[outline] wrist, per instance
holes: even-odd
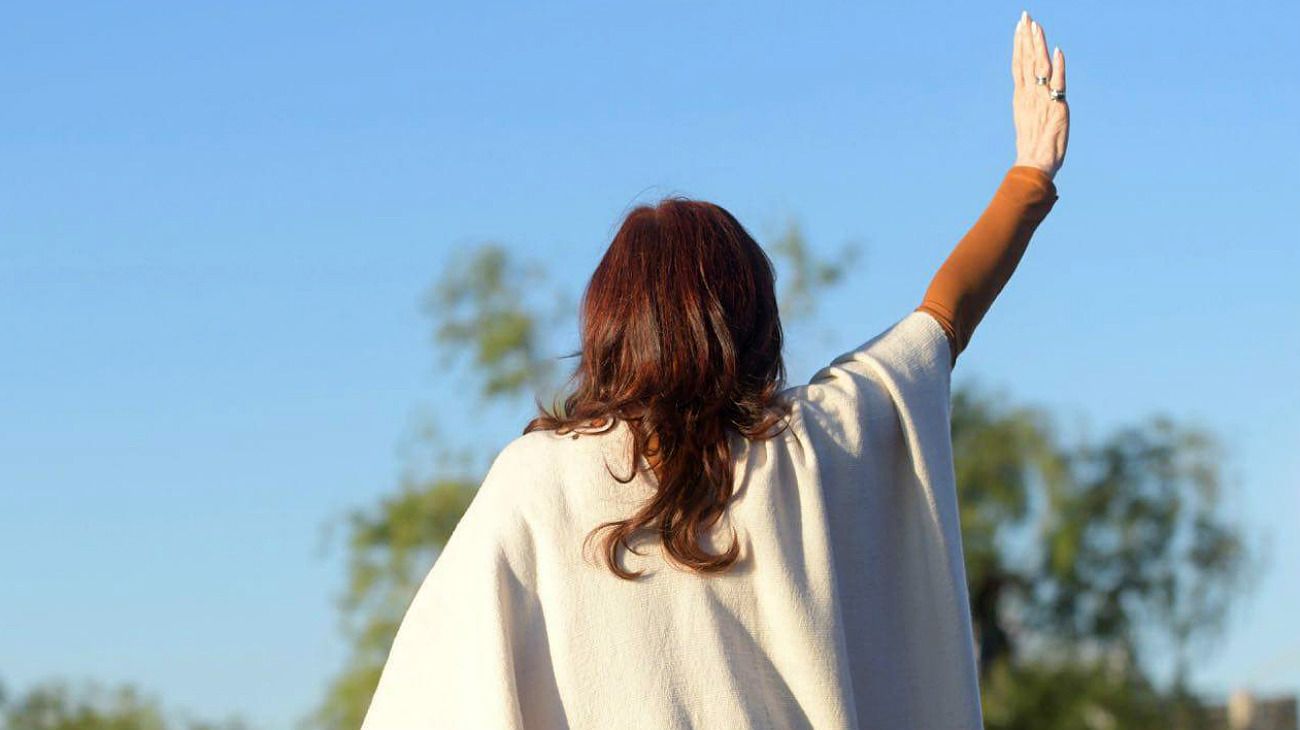
[[[1052,173],[1037,164],[1017,163],[1008,170],[999,189],[999,194],[1008,195],[1025,204],[1034,206],[1044,202],[1054,202],[1058,196]]]
[[[1049,180],[1054,178],[1056,170],[1055,166],[1039,162],[1017,159],[1012,167],[1029,167],[1040,171],[1046,175]]]

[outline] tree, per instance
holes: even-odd
[[[1043,706],[1052,706],[1063,727],[1104,711],[1120,727],[1144,727],[1148,711],[1160,713],[1165,727],[1172,711],[1192,728],[1199,714],[1185,683],[1190,650],[1215,635],[1249,574],[1249,552],[1239,529],[1223,516],[1223,450],[1207,429],[1179,425],[1163,414],[1117,430],[1097,443],[1063,444],[1050,417],[1039,409],[1009,406],[1007,398],[966,385],[953,391],[953,440],[966,562],[986,705],[991,709],[990,727],[1024,727],[1016,709],[1038,693],[1035,727],[1047,727]],[[1173,646],[1175,682],[1161,691],[1151,686],[1151,646]]]
[[[170,719],[156,700],[130,685],[108,686],[95,682],[84,682],[75,686],[65,680],[51,680],[35,686],[11,701],[0,691],[0,717],[6,730],[246,730],[246,725],[236,718],[220,723],[213,723],[190,719]]]
[[[360,726],[402,616],[425,574],[470,502],[482,478],[455,455],[441,449],[427,456],[435,471],[426,475],[423,463],[403,477],[398,491],[370,509],[353,510],[347,517],[348,582],[339,603],[344,633],[352,650],[348,665],[329,685],[324,702],[303,722],[306,727],[353,730]],[[559,305],[549,319],[539,304],[530,304],[527,295],[545,286],[545,274],[538,266],[515,263],[503,246],[490,242],[460,252],[444,270],[425,300],[425,310],[432,318],[435,345],[447,370],[459,359],[469,360],[480,397],[487,401],[508,399],[544,387],[554,372],[554,364],[542,355],[540,342],[567,304],[559,292],[541,298]]]

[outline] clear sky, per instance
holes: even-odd
[[[492,238],[548,265],[559,283],[577,294],[630,202],[678,192],[722,203],[762,239],[792,215],[824,253],[861,240],[865,253],[853,278],[826,299],[812,325],[794,325],[787,361],[794,382],[914,308],[930,275],[986,203],[1014,156],[1009,45],[1021,5],[1006,3],[749,3],[391,3],[27,3],[10,5],[0,22],[0,636],[0,678],[13,690],[53,675],[136,682],[173,706],[212,716],[235,711],[266,727],[285,727],[313,704],[344,656],[332,603],[343,579],[341,550],[322,550],[324,523],[393,489],[416,414],[436,402],[446,442],[491,453],[520,432],[528,404],[484,411],[467,395],[465,374],[439,372],[419,298],[455,249]],[[1175,3],[1029,5],[1067,57],[1073,128],[1056,206],[954,374],[983,381],[1100,434],[1159,412],[1211,427],[1225,439],[1236,484],[1229,509],[1266,548],[1257,588],[1193,676],[1203,690],[1300,691],[1300,536],[1300,295],[1297,291],[1300,154],[1295,41],[1300,3]]]

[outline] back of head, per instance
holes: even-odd
[[[635,577],[617,564],[616,549],[643,528],[655,531],[670,557],[685,568],[706,573],[725,570],[739,558],[738,540],[723,555],[711,555],[700,546],[700,537],[722,517],[734,487],[729,432],[753,439],[766,438],[784,412],[770,409],[784,385],[783,336],[777,308],[774,270],[766,253],[731,214],[715,204],[675,196],[630,211],[587,285],[581,307],[581,360],[572,376],[573,390],[560,413],[541,412],[524,430],[553,429],[563,432],[587,422],[627,421],[633,435],[632,465],[635,469],[643,455],[654,462],[656,494],[628,519],[601,524],[593,534],[608,530],[603,546],[606,563],[619,577]]]

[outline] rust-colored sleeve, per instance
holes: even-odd
[[[1036,167],[1016,165],[1010,168],[986,209],[957,245],[933,278],[917,310],[927,312],[936,318],[947,334],[951,347],[953,365],[970,340],[972,333],[1015,270],[1036,228],[1051,209],[1058,197],[1052,178]]]

